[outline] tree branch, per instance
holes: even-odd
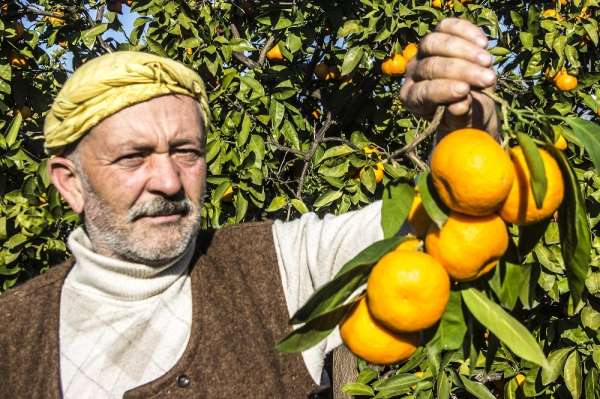
[[[259,68],[261,67],[258,63],[245,56],[244,54],[240,52],[234,51],[232,54],[235,59],[236,59],[243,64],[252,69]],[[234,23],[230,23],[230,27],[232,34],[235,39],[239,39],[240,37],[239,31]]]
[[[431,122],[425,130],[421,133],[416,136],[412,142],[397,150],[391,153],[391,158],[396,158],[403,154],[412,152],[423,141],[435,133],[439,126],[445,111],[445,106],[441,105],[437,107]]]
[[[275,41],[275,37],[271,35],[261,50],[260,54],[259,55],[258,63],[260,67],[264,66],[265,61],[267,52],[272,48]]]

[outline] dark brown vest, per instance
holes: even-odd
[[[287,323],[288,316],[273,241],[270,221],[230,226],[214,233],[202,232],[198,240],[199,246],[191,272],[193,300],[193,315],[190,340],[182,357],[170,371],[156,380],[127,392],[123,397],[128,399],[149,398],[306,398],[318,388],[311,379],[300,355],[281,354],[274,350],[274,344],[291,330]],[[61,287],[74,261],[70,261],[0,296],[0,318],[3,331],[0,331],[0,398],[60,398],[59,311]]]

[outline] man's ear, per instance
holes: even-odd
[[[73,161],[65,157],[59,156],[48,158],[47,166],[49,175],[54,185],[75,213],[82,213],[84,206],[84,199],[81,178],[78,174],[77,169]]]

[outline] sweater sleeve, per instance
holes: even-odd
[[[321,219],[314,213],[308,213],[291,222],[276,221],[273,225],[273,236],[288,310],[291,315],[304,304],[317,288],[330,281],[342,266],[370,244],[383,238],[383,234],[380,224],[381,200],[359,210],[346,213],[338,216],[328,215]],[[337,328],[330,336],[318,345],[306,351],[302,355],[309,371],[315,382],[320,383],[325,354],[342,343]]]

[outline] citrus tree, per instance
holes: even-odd
[[[144,50],[179,60],[199,72],[207,84],[213,123],[207,139],[208,191],[201,221],[206,228],[266,218],[291,219],[309,211],[340,214],[383,198],[382,226],[386,239],[364,250],[294,316],[293,323],[306,323],[278,345],[281,350],[296,351],[312,346],[351,313],[362,296],[348,297],[368,280],[372,270],[400,244],[422,251],[424,232],[459,224],[428,163],[442,107],[430,123],[407,112],[398,96],[407,63],[419,42],[442,18],[453,16],[468,19],[486,30],[499,79],[496,93],[486,93],[497,102],[502,122],[501,148],[520,146],[522,153],[508,161],[528,170],[526,185],[540,210],[558,180],[565,191],[557,213],[525,226],[518,219],[507,223],[506,250],[494,255],[492,268],[472,278],[453,277],[447,293],[429,289],[432,302],[442,303],[440,315],[404,341],[413,349],[383,366],[358,359],[359,379],[344,388],[347,393],[369,397],[497,397],[598,398],[600,358],[600,275],[596,234],[600,211],[600,128],[597,123],[600,106],[598,31],[598,0],[525,1],[459,0],[237,1],[114,0],[105,1],[0,1],[0,282],[3,291],[35,275],[69,255],[63,240],[78,220],[50,184],[45,169],[42,132],[44,113],[71,71],[89,59],[112,50]],[[412,226],[411,237],[398,233],[408,217]],[[425,242],[425,253],[434,256],[433,245]],[[547,156],[559,167],[558,175],[548,163]],[[461,246],[460,226],[453,246]],[[476,182],[463,179],[465,187],[477,187]]]

